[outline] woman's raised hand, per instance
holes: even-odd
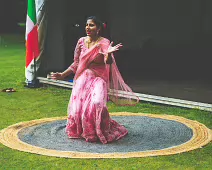
[[[119,48],[123,46],[121,43],[118,44],[114,46],[112,46],[113,44],[113,42],[110,43],[107,53],[108,51],[108,55],[109,54],[119,50]]]
[[[56,72],[57,73],[52,73],[50,74],[50,78],[56,80],[62,80],[63,78],[62,73]]]

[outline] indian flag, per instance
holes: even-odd
[[[36,64],[35,64],[38,59],[40,52],[39,48],[38,35],[38,30],[36,12],[36,7],[35,0],[28,0],[28,6],[26,24],[26,71],[25,69],[26,81],[28,83],[33,83],[33,81],[36,75],[35,74],[37,68]]]

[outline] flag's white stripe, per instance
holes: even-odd
[[[25,39],[27,40],[27,37],[30,32],[31,32],[34,27],[34,23],[33,22],[27,14],[26,25],[26,33],[25,37],[26,35]]]

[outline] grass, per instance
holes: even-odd
[[[24,77],[25,58],[24,35],[1,35],[2,41],[0,45],[0,89],[11,87],[15,88],[18,91],[14,93],[6,93],[0,92],[0,129],[6,128],[8,126],[19,122],[42,118],[49,117],[62,116],[66,116],[66,109],[71,92],[71,90],[53,87],[45,87],[37,89],[29,89],[24,87],[25,75]],[[212,169],[212,142],[204,147],[190,152],[168,156],[149,157],[143,158],[117,159],[71,159],[51,157],[22,152],[8,148],[1,144],[0,145],[0,169],[10,170],[21,169],[67,169],[125,169],[175,169],[180,170],[184,169],[188,170],[201,169],[207,170]],[[212,114],[209,112],[192,109],[185,109],[177,107],[154,104],[142,102],[135,107],[118,107],[111,103],[108,103],[108,108],[110,112],[117,112],[121,111],[138,112],[158,114],[162,114],[177,115],[203,123],[209,128],[212,129]]]

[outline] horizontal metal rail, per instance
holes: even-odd
[[[139,98],[140,100],[145,101],[157,103],[170,105],[183,107],[188,108],[192,108],[209,111],[212,111],[212,104],[198,102],[185,100],[178,99],[167,97],[158,96],[146,94],[139,93],[135,93]],[[53,85],[62,87],[71,88],[72,90],[73,86],[73,83],[71,82],[64,81],[58,80],[54,80],[42,77],[38,77],[39,82],[45,84]],[[131,96],[131,94],[123,91],[117,91],[117,94],[122,97],[129,96]]]

